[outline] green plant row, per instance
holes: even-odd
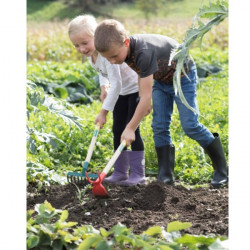
[[[71,103],[81,103],[85,104],[89,103],[98,98],[100,93],[99,82],[98,78],[97,73],[89,63],[88,61],[84,63],[68,61],[63,63],[46,61],[39,62],[31,62],[27,64],[27,78],[33,82],[38,86],[41,86],[47,93],[52,94],[57,97],[65,99]]]
[[[70,104],[62,99],[58,99],[45,93],[41,87],[39,87],[34,83],[29,81],[27,85],[27,176],[28,183],[33,183],[39,186],[48,185],[51,183],[59,183],[63,184],[67,171],[81,171],[81,162],[85,159],[94,129],[94,123],[95,117],[101,106],[101,102],[95,102],[91,105],[77,106]],[[101,132],[101,138],[98,139],[90,168],[94,172],[103,167],[103,163],[112,153],[111,119],[109,119],[107,126]],[[58,178],[60,176],[64,178]]]
[[[34,89],[28,86],[27,93],[27,170],[27,179],[29,183],[33,183],[41,186],[56,182],[59,183],[64,181],[67,171],[81,171],[82,167],[81,164],[85,159],[94,129],[94,121],[101,108],[101,102],[95,101],[91,104],[77,106],[69,103],[62,99],[58,99],[45,93],[42,88],[35,85]],[[198,102],[200,109],[200,121],[213,132],[219,132],[226,156],[228,158],[228,82],[227,64],[223,63],[223,70],[217,74],[208,76],[198,88]],[[199,145],[185,135],[180,124],[178,113],[175,105],[171,125],[171,135],[176,148],[176,161],[175,174],[178,179],[188,184],[196,184],[209,183],[211,179],[213,170],[209,159]],[[112,155],[113,151],[112,116],[113,115],[109,114],[104,128],[100,131],[88,171],[95,173],[103,169]],[[151,121],[152,123],[152,113],[144,118],[141,124],[141,133],[145,145],[146,171],[147,176],[157,176],[157,161],[152,134]],[[65,177],[60,180],[57,176]],[[213,53],[211,53],[211,58],[214,58]],[[226,61],[226,55],[222,59]]]
[[[95,249],[97,250],[126,249],[130,248],[137,249],[158,250],[156,249],[169,250],[173,249],[177,250],[186,248],[195,250],[202,249],[208,249],[212,250],[223,249],[227,249],[228,241],[225,237],[221,237],[205,236],[201,235],[197,236],[188,234],[181,236],[180,231],[188,228],[192,226],[192,224],[188,222],[184,222],[174,221],[169,223],[166,229],[157,225],[149,228],[140,235],[134,234],[131,229],[120,223],[114,226],[108,231],[103,228],[98,230],[90,225],[76,226],[78,222],[67,222],[68,214],[68,210],[61,210],[53,208],[49,202],[46,201],[42,204],[35,204],[35,210],[29,210],[27,213],[27,249],[46,250],[52,249],[58,250],[67,249],[71,250],[75,249],[82,250]]]

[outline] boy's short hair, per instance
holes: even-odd
[[[90,35],[90,36],[94,36],[95,28],[96,30],[97,24],[96,19],[91,15],[80,15],[72,19],[68,25],[68,34],[69,36],[83,31]]]
[[[109,50],[111,46],[115,44],[115,45],[122,46],[124,42],[127,37],[127,32],[124,27],[121,23],[113,19],[109,19],[101,22],[97,27],[95,31],[94,38],[94,42],[96,50],[100,52],[105,52]]]

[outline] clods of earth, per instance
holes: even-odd
[[[206,188],[188,189],[179,185],[171,186],[162,184],[155,181],[145,185],[140,185],[129,187],[123,187],[115,185],[109,186],[105,186],[109,194],[109,198],[101,198],[95,197],[92,193],[91,186],[77,186],[74,184],[69,184],[61,186],[52,186],[38,192],[33,188],[29,186],[27,190],[27,209],[34,209],[35,204],[43,203],[46,199],[56,209],[68,210],[69,214],[68,221],[73,221],[78,222],[78,226],[83,225],[92,225],[95,229],[104,228],[108,230],[119,222],[132,229],[134,234],[140,234],[151,226],[158,225],[166,228],[168,223],[173,221],[190,222],[193,226],[181,232],[198,235],[208,235],[213,234],[228,237],[228,187],[218,189]]]

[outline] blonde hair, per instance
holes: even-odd
[[[68,34],[69,36],[84,31],[91,36],[94,36],[95,30],[97,26],[97,23],[95,18],[91,15],[80,15],[72,19],[68,25]]]
[[[124,42],[127,37],[127,32],[124,27],[120,22],[113,19],[109,19],[101,22],[97,27],[95,31],[94,38],[94,42],[96,50],[100,52],[104,52],[108,51],[111,47],[113,45],[115,45],[122,46]]]

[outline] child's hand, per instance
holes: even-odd
[[[109,111],[103,110],[102,109],[96,118],[94,123],[96,124],[99,123],[100,125],[100,130],[106,122],[106,116],[108,112]]]
[[[101,88],[101,92],[100,97],[101,102],[103,103],[107,95],[107,92],[106,87],[104,84]]]
[[[134,141],[135,141],[135,133],[132,129],[128,128],[125,128],[125,129],[122,134],[121,137],[121,143],[124,139],[126,141],[126,145],[127,147],[131,145],[130,144]]]

